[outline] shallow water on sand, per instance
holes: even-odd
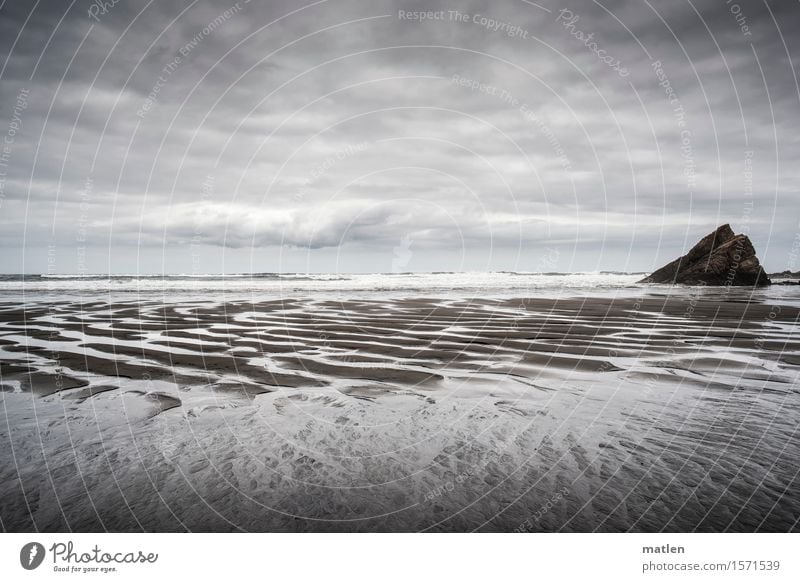
[[[365,296],[348,300],[319,294],[308,297],[164,301],[155,296],[70,301],[36,297],[0,304],[0,517],[3,530],[384,531],[662,531],[797,531],[799,515],[800,339],[796,336],[800,297],[789,288],[750,293],[708,289],[674,292],[641,287],[621,295],[555,299],[416,297]]]

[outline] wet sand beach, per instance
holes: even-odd
[[[669,293],[651,289],[625,297],[520,298],[510,297],[298,297],[252,301],[160,301],[156,299],[2,301],[0,310],[0,526],[7,531],[799,531],[800,338],[796,337],[800,303],[720,291]]]

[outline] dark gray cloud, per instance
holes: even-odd
[[[0,8],[0,139],[5,139],[0,222],[4,272],[44,270],[49,244],[59,250],[58,270],[179,270],[192,252],[207,270],[341,269],[386,271],[399,244],[413,250],[409,269],[534,269],[548,248],[561,249],[559,269],[647,269],[682,250],[684,244],[724,221],[750,233],[769,267],[781,269],[792,263],[791,246],[800,226],[800,123],[797,73],[800,6],[795,2],[658,2],[652,1],[504,2],[267,2],[143,1],[93,2],[4,2]],[[419,22],[403,14],[438,10],[438,19]],[[76,248],[87,249],[88,264],[76,264]]]

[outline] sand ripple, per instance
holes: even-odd
[[[798,306],[648,294],[633,298],[453,300],[435,298],[337,301],[323,298],[248,302],[167,304],[149,301],[0,305],[0,523],[5,530],[312,531],[388,530],[585,531],[797,531],[800,507],[797,461],[800,456],[800,341],[797,337]]]

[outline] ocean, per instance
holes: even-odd
[[[646,274],[598,271],[581,273],[473,272],[407,273],[284,273],[168,275],[156,274],[77,275],[61,274],[39,275],[0,275],[0,293],[12,297],[16,294],[69,294],[76,297],[83,297],[111,293],[120,293],[207,297],[209,293],[225,293],[243,297],[306,293],[352,294],[393,293],[410,296],[422,294],[444,294],[477,296],[486,292],[496,297],[539,291],[557,293],[561,290],[606,290],[632,288]]]

